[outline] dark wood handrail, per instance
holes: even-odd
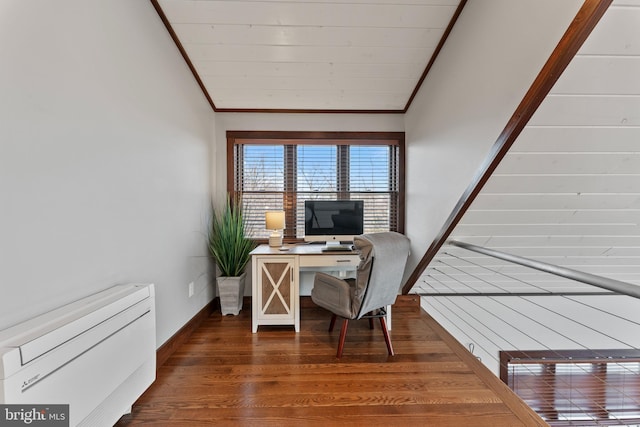
[[[402,289],[402,294],[407,294],[417,282],[421,275],[440,249],[513,144],[558,79],[611,4],[613,0],[586,0],[583,4],[556,47],[520,103],[495,143],[485,161],[478,171],[477,178],[466,189],[443,226],[409,277]]]

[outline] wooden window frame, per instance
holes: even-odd
[[[396,184],[389,189],[398,193],[397,212],[396,218],[390,218],[390,229],[404,234],[405,220],[405,132],[318,132],[296,131],[227,131],[227,155],[227,192],[233,198],[237,197],[236,190],[236,185],[242,177],[242,169],[235,170],[235,147],[244,143],[294,146],[302,144],[325,145],[333,145],[346,148],[338,150],[336,162],[342,162],[343,167],[338,170],[345,174],[344,162],[349,163],[349,151],[346,147],[350,145],[374,145],[397,146],[399,150],[393,150],[399,158],[390,158],[390,166],[398,169],[389,170],[390,174],[396,174],[398,178]],[[283,203],[289,207],[296,205],[296,192],[291,190],[296,186],[296,175],[292,173],[285,177],[285,199]],[[286,220],[288,224],[295,223],[295,213],[293,209],[284,208],[287,215]],[[337,192],[345,191],[344,184],[346,176],[338,176],[338,185]],[[302,239],[285,234],[285,240],[291,242],[301,241]],[[285,156],[296,156],[296,150],[285,150]],[[259,241],[264,239],[255,239]]]

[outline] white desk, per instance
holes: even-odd
[[[300,331],[300,304],[299,300],[300,272],[306,270],[320,271],[324,270],[335,271],[342,271],[355,270],[360,262],[359,255],[355,252],[348,251],[330,252],[322,252],[323,245],[315,244],[301,244],[297,245],[284,245],[290,250],[284,251],[263,244],[252,251],[252,332],[256,333],[259,325],[293,325],[296,332]]]

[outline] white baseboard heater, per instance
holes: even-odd
[[[154,286],[132,284],[116,286],[4,330],[0,332],[0,403],[33,405],[54,404],[69,404],[69,426],[113,426],[123,414],[130,412],[132,405],[155,379],[156,364],[155,325],[155,299]]]

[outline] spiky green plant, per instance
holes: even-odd
[[[216,262],[221,272],[222,276],[231,277],[236,277],[242,274],[250,258],[250,253],[254,247],[254,242],[246,236],[241,204],[228,197],[225,205],[219,210],[213,209],[208,235],[208,243],[209,251]]]

